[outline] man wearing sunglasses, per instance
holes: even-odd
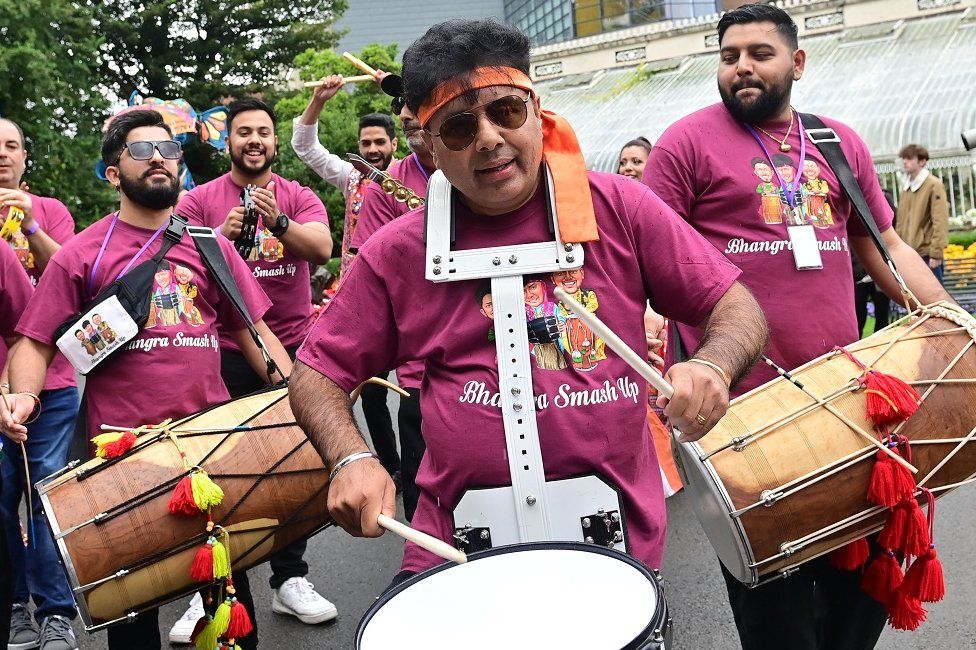
[[[704,326],[709,334],[691,361],[673,366],[667,376],[675,391],[664,411],[690,440],[704,435],[727,411],[729,382],[747,372],[765,344],[766,325],[755,300],[736,280],[740,272],[647,188],[618,175],[587,172],[574,133],[564,120],[542,110],[529,78],[529,41],[520,31],[494,21],[455,21],[435,25],[405,52],[403,74],[406,103],[419,120],[436,165],[454,188],[455,251],[552,241],[550,216],[558,222],[562,240],[584,245],[587,289],[599,298],[598,315],[634,350],[646,346],[642,320],[647,300],[666,317]],[[422,409],[427,450],[416,481],[422,490],[412,526],[453,543],[453,510],[468,489],[512,484],[499,400],[498,354],[484,315],[481,279],[436,283],[426,280],[425,214],[420,208],[383,227],[362,246],[342,288],[314,327],[300,351],[290,387],[294,414],[329,467],[342,463],[329,489],[329,508],[337,523],[354,535],[378,536],[377,514],[395,512],[394,487],[368,451],[349,413],[347,391],[373,372],[412,359],[425,359]],[[542,285],[527,298],[526,318],[552,322],[546,369],[532,362],[532,390],[547,481],[596,473],[617,486],[627,521],[628,551],[650,566],[660,566],[664,548],[665,518],[663,490],[641,390],[646,382],[612,351],[583,370],[571,362],[561,342],[549,278],[524,278]],[[401,568],[408,573],[424,570],[441,560],[408,542]],[[544,160],[553,177],[554,211],[547,204]],[[356,354],[334,355],[333,350],[356,350]]]
[[[231,168],[229,172],[190,191],[179,203],[176,211],[191,221],[213,228],[232,241],[241,236],[244,212],[241,202],[241,191],[248,186],[255,186],[252,196],[260,216],[255,246],[246,264],[272,302],[265,320],[292,357],[307,333],[311,322],[312,308],[310,300],[310,264],[324,264],[331,258],[332,240],[326,208],[312,190],[273,172],[272,167],[277,155],[277,116],[269,105],[257,99],[243,99],[229,105],[227,123]],[[334,605],[315,591],[307,578],[309,565],[303,560],[307,543],[304,539],[270,558],[273,612],[294,616],[310,625],[336,618],[337,611]],[[253,371],[234,340],[221,336],[221,375],[232,398],[257,391],[265,385],[263,377]],[[170,633],[174,641],[187,640],[198,616],[199,602],[195,601]]]
[[[121,114],[111,121],[103,139],[102,158],[108,165],[106,175],[121,197],[118,211],[99,220],[65,244],[51,260],[18,325],[17,332],[24,336],[13,352],[9,365],[11,413],[0,405],[0,429],[15,440],[34,435],[24,425],[36,407],[31,394],[39,393],[55,350],[53,334],[64,321],[77,314],[106,287],[136,265],[151,259],[159,250],[179,192],[180,147],[157,111],[146,110]],[[103,422],[134,426],[179,417],[228,399],[228,391],[220,380],[218,337],[231,336],[254,369],[268,383],[264,360],[237,311],[218,287],[189,237],[185,235],[164,257],[169,264],[191,270],[198,291],[192,302],[199,319],[178,316],[175,322],[143,328],[132,342],[87,376],[87,431],[97,431]],[[291,362],[280,343],[261,319],[271,304],[229,242],[219,240],[223,253],[257,329],[282,373],[289,373]],[[157,609],[142,613],[134,622],[108,629],[109,648],[123,650],[160,649]],[[254,615],[245,573],[233,575],[238,598]],[[256,632],[237,642],[243,649],[256,647]],[[67,623],[57,629],[65,643],[72,638]]]
[[[12,581],[15,587],[10,637],[0,635],[0,642],[9,639],[11,648],[34,647],[52,632],[44,624],[53,615],[72,620],[75,616],[75,604],[50,535],[38,535],[28,547],[22,543],[20,508],[27,483],[20,445],[8,445],[0,467],[4,488],[0,508],[0,524],[11,554]],[[0,247],[9,248],[28,284],[36,286],[51,258],[74,234],[74,220],[65,205],[53,198],[39,196],[20,189],[28,156],[25,139],[19,125],[8,119],[0,119],[0,226],[6,223],[14,210],[19,210],[24,219],[9,232],[9,242],[0,241]],[[47,476],[63,467],[67,462],[79,401],[74,372],[69,362],[59,352],[53,360],[40,396],[42,414],[31,426],[31,435],[26,445],[27,459],[31,477]],[[42,503],[34,489],[32,515],[36,522],[43,522]],[[4,366],[7,356],[7,345],[0,338],[0,369]],[[41,628],[40,632],[32,619],[28,606],[29,599],[35,602],[34,619]],[[8,324],[11,330],[17,324],[15,319]]]

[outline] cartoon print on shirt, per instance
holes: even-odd
[[[528,337],[531,344],[531,352],[539,369],[550,370],[559,370],[567,367],[564,356],[563,333],[566,327],[566,320],[555,302],[549,299],[545,280],[537,277],[531,277],[525,280],[524,291],[526,318],[528,322]]]
[[[106,322],[102,318],[100,314],[93,314],[91,319],[94,326],[100,337],[107,345],[111,345],[116,340],[116,334]]]
[[[284,244],[266,228],[259,224],[256,244],[252,249],[250,254],[247,259],[248,262],[262,261],[274,262],[284,258]]]
[[[589,371],[596,367],[598,361],[606,359],[605,342],[594,334],[571,310],[560,302],[558,306],[560,312],[565,320],[565,327],[562,333],[562,346],[569,356],[572,366],[578,370]],[[582,287],[585,275],[584,270],[580,269],[553,272],[550,276],[554,286],[559,287],[583,305],[589,313],[595,313],[600,306],[595,291]]]
[[[97,349],[94,343],[91,341],[86,332],[81,329],[77,329],[74,333],[79,342],[90,356],[95,356],[97,353]]]
[[[829,186],[826,180],[820,178],[821,169],[818,163],[812,159],[804,160],[803,175],[806,180],[801,187],[804,205],[804,211],[814,226],[821,228],[827,228],[834,224],[831,208],[828,202]]]
[[[10,241],[10,245],[17,258],[25,270],[35,269],[35,262],[33,253],[31,252],[29,242],[21,229],[18,227],[13,233]]]
[[[184,321],[194,327],[205,324],[199,309],[194,303],[198,293],[198,286],[192,282],[193,274],[190,269],[172,264],[164,259],[154,275],[154,284],[150,297],[151,301],[149,317],[145,328],[177,326]]]
[[[177,265],[174,271],[175,278],[181,294],[182,306],[182,313],[188,323],[193,326],[199,326],[205,324],[199,309],[193,304],[198,294],[198,287],[193,281],[193,273],[189,268]]]
[[[761,202],[759,208],[759,216],[768,224],[782,224],[783,204],[778,187],[773,182],[774,172],[768,161],[761,157],[755,157],[749,162],[755,174],[761,181],[755,190],[761,197]]]
[[[788,155],[780,153],[773,155],[772,162],[780,178],[782,178],[782,182],[788,185],[793,184],[797,176],[796,162]],[[793,210],[789,204],[784,187],[780,185],[779,190],[781,201],[783,218],[789,226],[795,226],[804,225],[810,221],[805,214],[803,209],[802,202],[799,210]],[[802,195],[802,188],[800,192]]]

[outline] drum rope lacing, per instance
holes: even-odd
[[[976,378],[946,379],[948,375],[976,342],[976,319],[956,305],[943,302],[925,306],[890,325],[886,330],[892,330],[907,321],[915,320],[900,335],[884,342],[850,346],[852,352],[863,352],[880,347],[881,351],[866,368],[873,368],[900,342],[964,332],[971,338],[936,378],[907,382],[911,385],[928,386],[921,396],[921,404],[938,385],[976,383]],[[759,506],[770,506],[777,501],[797,493],[850,467],[875,456],[876,450],[872,445],[851,453],[824,466],[772,489],[764,491],[761,500],[730,513],[731,518],[737,518]],[[860,390],[862,386],[858,378],[854,378],[845,386],[824,397],[818,397],[804,390],[814,402],[734,439],[724,445],[700,456],[702,462],[720,452],[730,449],[741,451],[749,444],[762,438],[775,430],[823,407],[834,415],[839,416],[829,403],[844,395]],[[780,553],[750,564],[754,568],[788,557],[803,548],[860,523],[886,510],[884,506],[875,506],[795,540],[782,544]],[[952,484],[930,487],[925,484],[956,455],[965,445],[976,440],[976,426],[963,437],[912,441],[911,445],[956,444],[955,448],[921,479],[917,481],[917,496],[928,490],[934,493],[947,491],[975,481],[976,475]],[[959,327],[920,334],[912,333],[932,316],[948,320]],[[900,422],[889,435],[896,436],[904,427],[906,422]],[[855,431],[859,428],[842,415],[838,418]]]

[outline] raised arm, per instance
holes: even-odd
[[[343,84],[342,75],[334,75],[322,79],[322,84],[314,90],[311,100],[301,115],[293,121],[292,147],[300,159],[328,183],[338,188],[345,196],[349,174],[354,170],[351,163],[328,151],[320,142],[318,136],[318,120],[325,103],[337,94]]]

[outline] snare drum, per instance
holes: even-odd
[[[620,551],[574,542],[537,542],[500,547],[471,555],[467,564],[444,564],[417,575],[386,592],[368,611],[358,627],[355,647],[359,650],[452,650],[459,647],[480,649],[645,650],[670,648],[671,623],[662,590],[660,574]]]

